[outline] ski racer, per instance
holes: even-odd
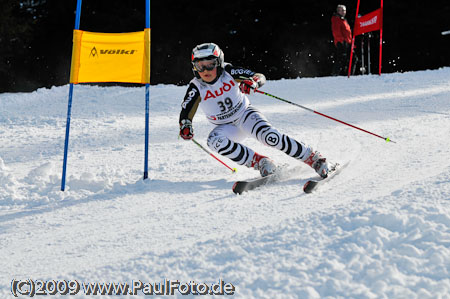
[[[267,157],[257,153],[250,148],[241,143],[246,138],[251,136],[263,144],[280,150],[288,155],[309,165],[323,178],[327,177],[329,165],[325,158],[319,153],[307,145],[281,133],[271,125],[264,115],[250,103],[248,96],[258,88],[265,84],[266,79],[264,75],[242,67],[237,67],[224,62],[224,54],[217,44],[211,43],[204,43],[193,48],[191,57],[192,69],[195,77],[191,80],[181,106],[179,121],[180,127],[180,136],[185,140],[193,139],[194,133],[192,121],[199,105],[208,119],[215,127],[210,133],[207,140],[208,147],[213,151],[230,159],[240,165],[244,165],[258,170],[263,177],[272,174],[277,170],[273,161]]]

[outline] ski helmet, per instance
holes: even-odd
[[[192,69],[196,77],[200,79],[200,77],[195,67],[195,62],[202,60],[213,59],[217,59],[217,68],[218,72],[217,76],[220,76],[224,67],[224,55],[223,51],[219,47],[219,46],[213,43],[203,43],[193,48],[191,57]]]

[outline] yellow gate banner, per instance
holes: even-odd
[[[97,33],[78,30],[74,30],[73,41],[72,60],[70,78],[70,83],[107,82],[142,83],[150,83],[150,28],[146,28],[144,31],[128,33]]]

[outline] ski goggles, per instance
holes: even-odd
[[[217,67],[218,66],[218,62],[217,59],[213,59],[209,60],[201,60],[193,62],[194,68],[197,72],[202,72],[206,70],[211,71]]]

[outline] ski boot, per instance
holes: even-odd
[[[246,166],[254,168],[255,170],[259,170],[262,177],[264,177],[273,174],[276,170],[276,166],[272,160],[265,156],[260,155],[255,152],[254,157],[253,155],[252,161]]]
[[[322,178],[326,178],[328,175],[329,169],[329,165],[327,161],[326,163],[326,158],[322,157],[320,153],[316,151],[312,151],[310,155],[304,162],[305,163],[313,168]]]

